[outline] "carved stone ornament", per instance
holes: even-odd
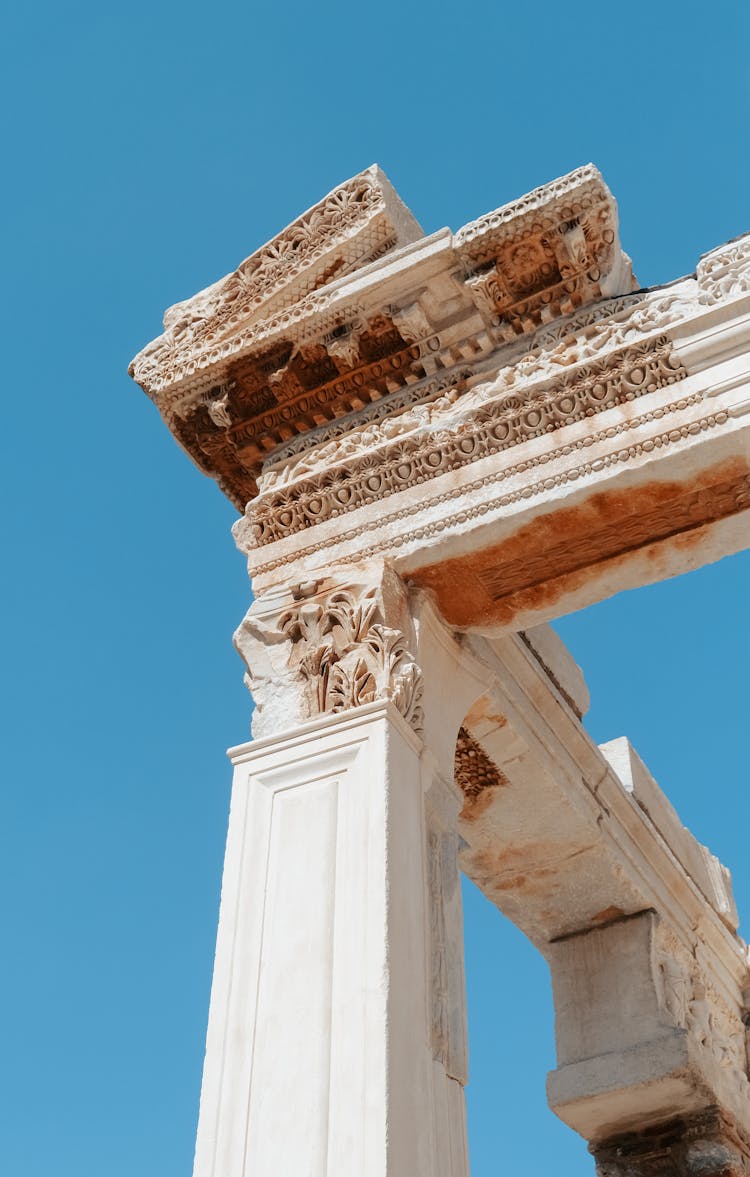
[[[697,276],[701,291],[701,301],[708,305],[714,305],[744,295],[750,294],[750,235],[746,235],[707,254],[702,258],[697,269]]]
[[[337,712],[371,702],[378,698],[390,698],[404,717],[417,729],[421,728],[421,675],[409,652],[403,634],[380,623],[378,603],[373,589],[359,599],[345,590],[332,593],[322,601],[302,601],[279,619],[279,627],[292,643],[291,661],[307,685],[311,714]]]
[[[747,1177],[750,1172],[750,1140],[734,1119],[720,1108],[713,1107],[691,1115],[683,1115],[663,1123],[592,1145],[590,1149],[595,1158],[598,1177]]]
[[[464,795],[469,808],[488,790],[508,785],[508,780],[502,772],[466,728],[462,727],[459,731],[456,745],[454,771],[454,779]]]
[[[263,465],[296,437],[403,394],[408,387],[424,381],[423,397],[433,397],[432,378],[468,360],[474,361],[602,298],[628,293],[635,286],[629,261],[618,246],[616,205],[595,167],[589,165],[508,205],[452,235],[446,230],[422,240],[418,225],[376,166],[346,182],[240,265],[234,273],[164,314],[165,332],[134,359],[130,372],[157,404],[174,434],[202,469],[211,474],[240,509],[253,497]]]
[[[714,959],[697,939],[690,952],[670,928],[662,923],[658,927],[655,939],[655,967],[660,1002],[667,1024],[687,1032],[695,1046],[705,1073],[710,1076],[714,1090],[723,1094],[728,1104],[741,1114],[750,1099],[750,1085],[743,1011],[742,993],[734,994],[726,992]]]
[[[195,1175],[319,1171],[362,1173],[373,1155],[383,1174],[467,1173],[461,1090],[467,1071],[459,865],[546,955],[554,980],[558,1065],[547,1081],[551,1108],[592,1144],[599,1177],[750,1177],[750,974],[726,871],[685,829],[626,740],[596,748],[580,722],[589,698],[577,670],[538,624],[626,589],[687,570],[747,546],[750,486],[750,234],[705,255],[693,274],[662,288],[640,289],[619,240],[616,203],[596,169],[589,164],[465,225],[426,236],[377,166],[343,183],[213,286],[166,311],[162,333],[130,365],[180,445],[242,513],[233,530],[252,580],[254,602],[234,636],[254,700],[253,743],[233,749],[235,783]],[[290,1067],[300,1060],[295,1133],[277,1132],[289,1102]],[[287,1044],[274,1033],[291,1009],[304,1012]],[[381,1137],[352,1132],[365,1107]],[[357,1066],[317,1066],[347,1053]]]
[[[644,567],[687,566],[723,535],[736,550],[750,499],[746,377],[738,366],[750,342],[750,234],[704,256],[693,275],[661,288],[639,289],[618,237],[617,207],[597,169],[588,164],[462,227],[425,236],[377,166],[342,184],[220,282],[166,312],[164,333],[135,358],[130,368],[184,449],[243,513],[233,530],[257,589],[379,559],[390,561],[417,585],[433,591],[444,617],[456,626],[536,624],[565,598],[576,609],[609,588],[610,577],[640,578]],[[352,660],[341,653],[331,690]],[[460,548],[450,568],[444,553]]]
[[[750,293],[750,236],[706,254],[693,277],[663,289],[636,292],[629,260],[618,245],[616,204],[595,168],[588,165],[476,220],[452,235],[447,229],[426,238],[377,166],[341,185],[222,280],[164,314],[165,332],[134,359],[130,371],[156,403],[181,445],[248,517],[239,541],[244,548],[267,545],[515,446],[519,447],[642,397],[684,378],[687,371],[673,353],[670,331],[711,307]],[[642,419],[628,413],[631,429]],[[670,429],[670,445],[681,439]]]
[[[412,654],[408,635],[410,627],[403,588],[395,575],[386,569],[378,583],[334,585],[314,581],[294,588],[285,598],[272,602],[256,602],[235,634],[235,645],[248,666],[246,682],[256,701],[253,734],[268,734],[270,723],[275,730],[316,715],[336,713],[381,699],[389,699],[418,735],[423,727],[423,676]],[[387,624],[391,616],[402,628]]]
[[[664,338],[651,343],[630,349],[555,379],[554,383],[521,396],[505,392],[493,397],[496,386],[484,386],[457,403],[460,392],[460,381],[439,394],[431,403],[389,418],[379,426],[362,426],[284,472],[287,481],[296,474],[298,479],[278,492],[263,494],[248,505],[247,516],[256,544],[262,545],[398,492],[603,411],[680,380],[685,374]],[[268,482],[261,478],[263,492]]]

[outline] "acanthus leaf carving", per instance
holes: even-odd
[[[415,301],[393,312],[393,321],[405,343],[417,343],[433,333],[433,327],[419,302]]]
[[[357,585],[320,592],[317,582],[294,591],[292,603],[260,620],[254,606],[235,635],[235,643],[248,667],[247,681],[260,711],[268,712],[268,697],[272,703],[282,692],[294,697],[297,682],[296,718],[311,718],[320,714],[334,714],[382,699],[390,700],[418,735],[423,729],[423,676],[412,654],[406,632],[387,624],[385,598],[380,584],[358,591]],[[258,673],[255,668],[265,666],[269,659],[273,664],[269,673]],[[266,713],[266,726],[276,720]],[[279,718],[286,707],[278,704]]]

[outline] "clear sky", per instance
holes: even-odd
[[[235,511],[183,455],[125,369],[132,355],[159,331],[162,309],[219,277],[337,183],[377,160],[428,231],[460,224],[592,159],[620,201],[622,238],[644,285],[692,272],[700,253],[749,229],[750,17],[741,0],[557,4],[490,1],[285,4],[139,0],[120,5],[41,2],[8,9],[3,36],[3,430],[3,765],[0,888],[4,960],[0,975],[0,1173],[9,1177],[178,1177],[190,1174],[231,777],[223,749],[248,737],[250,702],[229,637],[249,603],[244,567],[229,534]],[[750,914],[750,863],[747,852],[747,592],[750,558],[745,555],[567,618],[557,626],[585,670],[595,700],[587,723],[597,741],[627,733],[692,829],[733,868],[739,905]],[[545,1109],[545,1072],[555,1065],[550,996],[545,964],[475,891],[466,888],[466,930],[472,1072],[468,1111],[473,1177],[592,1174],[582,1143]]]

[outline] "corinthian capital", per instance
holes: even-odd
[[[256,703],[252,732],[256,738],[267,736],[319,715],[341,712],[379,699],[388,699],[419,735],[422,729],[422,675],[413,655],[414,635],[405,588],[396,574],[383,564],[280,589],[257,599],[236,632],[234,642],[247,667],[246,682]]]

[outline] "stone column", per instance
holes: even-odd
[[[461,797],[451,778],[456,731],[470,698],[478,693],[471,663],[456,665],[456,647],[440,640],[440,626],[423,601],[412,608],[398,577],[381,567],[282,590],[256,602],[235,636],[257,704],[253,728],[258,740],[230,751],[235,768],[194,1177],[468,1177],[463,1085],[466,1080],[466,1035],[456,823]],[[425,752],[425,732],[440,734]]]

